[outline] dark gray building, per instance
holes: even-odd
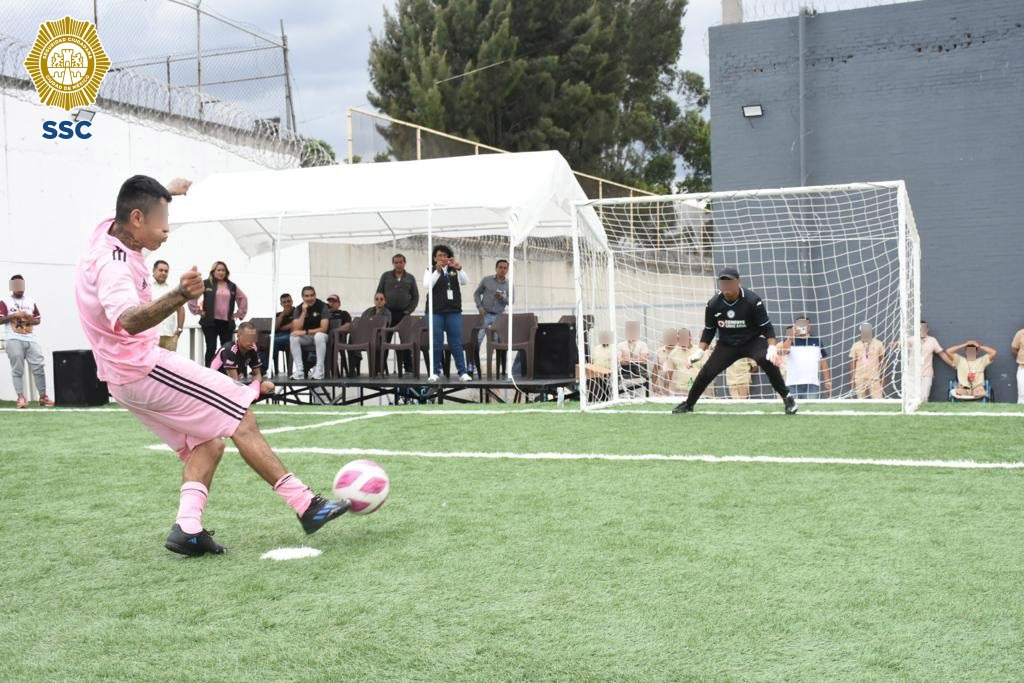
[[[715,191],[903,179],[907,185],[922,244],[922,310],[934,333],[945,347],[973,338],[999,349],[999,356],[987,373],[998,401],[1016,400],[1015,362],[1009,348],[1013,333],[1024,326],[1024,117],[1024,0],[922,0],[893,5],[715,27],[710,30],[710,68],[713,182]],[[932,400],[941,400],[952,371],[937,359]],[[762,117],[744,118],[741,107],[762,104]]]

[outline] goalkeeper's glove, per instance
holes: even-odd
[[[697,347],[689,357],[689,361],[691,364],[696,363],[701,360],[705,352],[704,350],[699,347]]]
[[[766,360],[774,364],[777,364],[778,354],[777,347],[774,343],[767,346]]]

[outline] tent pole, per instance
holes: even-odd
[[[508,313],[508,327],[506,340],[511,346],[513,327],[514,304],[515,298],[515,268],[514,245],[512,237],[512,227],[510,219],[509,224],[509,271],[508,275],[509,283],[509,301],[506,309]],[[506,377],[514,382],[512,371],[513,366],[512,355],[513,355],[510,349],[506,354]]]
[[[276,235],[273,239],[272,274],[272,295],[271,318],[271,327],[266,371],[269,375],[272,364],[276,366],[276,361],[274,349],[276,333],[276,303],[273,298],[275,294],[279,289],[279,266],[282,222],[283,214],[278,216]],[[291,369],[286,367],[285,372],[286,376],[290,373]]]
[[[434,372],[434,302],[432,294],[432,287],[430,283],[430,277],[434,270],[434,266],[432,256],[433,249],[432,230],[432,206],[427,206],[427,213],[428,245],[428,260],[427,277],[424,283],[427,292],[428,340],[429,355],[428,364],[428,379]]]

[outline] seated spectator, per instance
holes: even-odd
[[[786,381],[788,365],[788,349],[785,345],[781,343],[777,345],[778,350],[779,366],[780,372],[784,380]],[[787,326],[784,331],[784,340],[792,337],[794,333],[794,326]]]
[[[668,370],[669,356],[677,344],[678,338],[678,331],[675,329],[664,330],[663,337],[663,345],[657,350],[652,373],[652,393],[655,395],[670,395],[669,382],[667,374]]]
[[[802,317],[796,320],[793,327],[793,334],[781,343],[788,352],[788,359],[786,383],[791,393],[798,399],[816,399],[823,395],[828,398],[832,390],[832,380],[826,352],[818,338],[812,336],[812,327],[808,318]]]
[[[276,313],[273,352],[275,356],[280,352],[289,349],[291,332],[291,323],[293,322],[294,308],[292,296],[288,293],[282,293],[279,299],[282,310]],[[264,364],[269,366],[269,362]]]
[[[611,331],[600,331],[598,334],[598,343],[592,351],[591,356],[593,365],[607,372],[611,372],[613,354],[612,350],[613,334]]]
[[[745,400],[749,399],[751,383],[753,375],[758,369],[757,363],[752,358],[741,358],[732,364],[726,371],[726,381],[729,393],[731,399],[738,400]]]
[[[373,320],[379,318],[383,318],[385,327],[392,327],[392,317],[391,310],[386,307],[386,296],[381,292],[377,292],[374,296],[374,305],[366,309],[361,316],[364,320]]]
[[[226,343],[218,349],[211,363],[211,369],[219,371],[237,381],[247,383],[258,382],[260,386],[260,393],[264,395],[274,392],[274,386],[271,382],[263,380],[263,365],[257,349],[258,332],[252,322],[243,322],[237,327],[237,340]]]
[[[613,334],[610,330],[598,331],[598,343],[591,351],[591,363],[587,365],[586,369],[589,394],[596,401],[603,401],[611,399],[611,390],[609,378],[611,373],[614,359]]]
[[[305,349],[315,347],[316,361],[312,374],[313,380],[323,380],[324,374],[330,314],[330,309],[326,303],[317,298],[315,290],[312,286],[307,286],[302,289],[303,303],[293,316],[290,344],[293,361],[292,379],[301,380],[305,378],[303,354]]]
[[[710,354],[706,352],[703,357],[695,363],[691,363],[689,359],[695,348],[692,342],[692,336],[689,330],[685,328],[680,328],[677,333],[677,344],[669,354],[666,366],[666,375],[669,385],[669,393],[673,395],[687,395],[700,369]],[[709,387],[708,392],[714,391]]]
[[[849,356],[851,363],[851,374],[855,394],[858,399],[863,399],[869,396],[873,399],[882,399],[883,393],[885,346],[881,341],[874,337],[872,325],[864,322],[859,329],[860,339],[852,345]]]
[[[626,321],[625,326],[625,340],[618,344],[618,361],[624,377],[631,378],[647,377],[647,364],[649,352],[647,344],[640,339],[640,324],[636,321]]]
[[[952,358],[957,374],[957,385],[954,390],[954,396],[960,400],[974,400],[986,396],[985,381],[985,369],[996,357],[998,352],[993,348],[985,346],[974,340],[970,340],[961,344],[946,349],[946,353]],[[961,349],[965,350],[963,356],[959,353]],[[978,356],[980,350],[984,355]]]
[[[921,382],[921,400],[926,403],[930,396],[934,375],[933,361],[934,355],[938,354],[943,362],[955,368],[955,364],[934,336],[929,335],[929,326],[927,322],[921,320],[920,328],[922,365]]]
[[[352,328],[352,318],[348,311],[341,309],[341,304],[340,295],[336,294],[330,294],[327,299],[327,303],[330,310],[330,320],[336,320],[340,321],[339,325],[332,329],[337,329],[346,334],[350,332]],[[358,351],[349,351],[347,354],[347,360],[348,376],[353,377],[358,376],[361,371],[362,352]]]
[[[1017,404],[1024,404],[1024,328],[1016,332],[1011,344],[1011,348],[1018,366],[1016,376],[1018,392]]]

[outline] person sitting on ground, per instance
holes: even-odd
[[[952,358],[957,374],[957,385],[953,391],[953,396],[959,400],[974,400],[982,398],[986,395],[985,380],[985,370],[998,354],[996,349],[986,346],[975,340],[969,340],[961,344],[946,349],[946,353]],[[959,353],[961,349],[965,350],[963,356]],[[985,355],[979,356],[979,350]]]
[[[678,329],[668,329],[663,332],[663,345],[657,350],[654,365],[652,369],[652,394],[664,396],[670,394],[668,377],[669,365],[669,357],[678,342]]]
[[[745,400],[749,399],[751,385],[753,376],[757,371],[758,365],[752,358],[740,358],[729,367],[726,371],[726,382],[730,398],[736,400]]]
[[[668,381],[670,395],[687,395],[706,359],[706,355],[694,363],[689,360],[696,347],[692,344],[692,334],[688,328],[680,328],[677,332],[677,343],[674,349],[669,353],[666,369],[666,377]],[[714,391],[710,385],[704,395]]]
[[[218,371],[242,383],[258,383],[261,395],[273,393],[275,387],[272,383],[263,379],[262,371],[263,365],[257,349],[258,333],[254,323],[246,321],[237,326],[237,339],[227,343],[219,348],[211,364],[211,369]]]

